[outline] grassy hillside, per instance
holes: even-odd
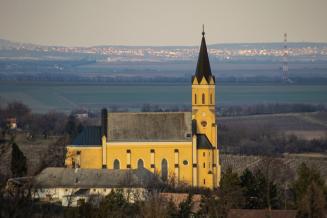
[[[229,129],[233,130],[241,128],[266,129],[270,131],[289,134],[294,134],[300,137],[303,137],[307,139],[316,138],[327,137],[327,112],[313,112],[311,113],[294,113],[276,114],[254,115],[248,116],[226,117],[218,117],[218,122],[221,126],[225,126]]]

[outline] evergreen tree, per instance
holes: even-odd
[[[245,198],[245,208],[250,209],[256,209],[260,208],[260,204],[259,202],[260,197],[258,191],[258,186],[257,181],[255,177],[252,172],[248,169],[246,169],[240,177],[241,185],[243,188],[243,194]]]
[[[12,149],[11,164],[11,168],[12,176],[15,177],[22,177],[26,175],[27,171],[26,157],[24,156],[23,152],[19,149],[18,145],[14,142],[12,144]]]
[[[300,201],[299,204],[298,213],[298,217],[302,218],[323,218],[325,217],[324,213],[325,201],[323,191],[321,187],[317,185],[314,181],[312,181],[303,197]]]
[[[295,202],[298,206],[306,193],[309,187],[313,182],[319,187],[323,189],[324,189],[324,181],[322,177],[321,176],[319,171],[313,167],[309,167],[304,163],[303,163],[298,167],[297,172],[298,177],[292,185],[292,190],[295,198]]]
[[[222,175],[220,183],[220,187],[219,204],[221,216],[226,217],[230,208],[243,208],[244,204],[244,199],[240,180],[237,174],[232,171],[232,168],[228,168]]]
[[[272,181],[268,181],[264,174],[259,170],[254,174],[247,168],[243,173],[240,178],[243,194],[246,200],[245,208],[250,209],[262,209],[271,207],[272,208],[279,208],[280,201],[278,193],[278,186]]]
[[[221,213],[221,210],[218,193],[215,189],[214,191],[205,194],[201,196],[200,209],[198,212],[198,217],[222,217],[218,215],[222,214]]]
[[[259,208],[266,208],[271,209],[271,208],[275,209],[279,208],[280,199],[279,198],[278,192],[278,188],[277,184],[267,178],[262,172],[263,171],[258,170],[255,174],[257,189],[258,194],[257,195],[259,199],[258,204]]]
[[[179,215],[178,210],[175,205],[175,203],[171,200],[167,202],[167,208],[166,206],[167,213],[167,217],[172,218],[179,218]]]
[[[126,208],[127,206],[128,208],[129,204],[124,197],[122,190],[116,190],[118,191],[112,190],[105,198],[103,201],[101,201],[99,209],[99,217],[124,217],[124,212]]]
[[[179,208],[179,213],[178,217],[181,218],[186,218],[190,217],[191,211],[193,204],[193,200],[192,202],[193,195],[191,194],[189,194],[186,200],[180,203]]]

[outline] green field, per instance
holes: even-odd
[[[33,111],[42,112],[53,110],[68,112],[73,109],[82,108],[93,110],[97,110],[103,107],[107,107],[113,105],[127,107],[131,110],[136,110],[145,103],[161,105],[189,105],[191,98],[191,86],[176,84],[150,84],[144,85],[140,84],[134,85],[87,84],[71,83],[45,82],[0,82],[0,99],[1,103],[17,100],[29,105]],[[327,104],[327,86],[323,85],[266,85],[262,84],[258,85],[248,85],[243,84],[239,85],[218,84],[216,88],[216,97],[217,105],[235,105],[269,103],[296,103],[323,104]]]

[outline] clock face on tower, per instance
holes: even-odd
[[[207,122],[205,121],[201,121],[201,125],[204,127],[208,126],[207,125]]]

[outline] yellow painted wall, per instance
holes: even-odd
[[[197,133],[206,134],[209,140],[212,144],[212,145],[216,146],[216,132],[215,128],[217,128],[212,124],[216,125],[215,112],[215,85],[200,84],[198,85],[192,85],[192,113],[197,122]],[[202,99],[202,95],[206,96],[205,97],[205,101],[203,105]],[[206,122],[206,126],[203,125],[203,122]]]
[[[161,175],[161,164],[163,159],[166,159],[168,163],[168,176],[174,176],[175,168],[175,149],[178,149],[179,181],[181,182],[185,182],[192,185],[192,142],[134,142],[125,142],[127,143],[121,142],[117,143],[111,142],[107,142],[107,161],[109,169],[113,169],[113,164],[115,159],[118,159],[120,162],[120,169],[127,169],[127,150],[129,149],[131,152],[131,168],[136,169],[138,165],[138,160],[141,159],[143,160],[145,168],[153,172],[153,168],[151,168],[151,149],[154,149],[155,171]],[[189,163],[184,166],[183,162],[185,160]]]
[[[121,142],[117,143],[109,142],[107,145],[107,169],[113,169],[113,164],[115,159],[118,159],[120,163],[120,169],[127,169],[127,150],[130,150],[131,164],[131,169],[136,169],[138,165],[138,160],[142,159],[144,163],[144,167],[154,173],[154,169],[151,166],[151,149],[154,149],[155,170],[161,176],[161,164],[163,159],[166,159],[168,163],[168,173],[170,177],[175,176],[175,149],[178,149],[178,170],[179,174],[176,181],[192,185],[192,142],[177,143],[175,142],[134,142],[136,143],[128,142]],[[74,162],[79,164],[81,168],[93,168],[98,169],[102,168],[102,147],[79,147],[67,146],[67,152],[66,163],[67,167],[73,167],[68,163],[73,163],[68,159],[75,158]],[[197,152],[198,167],[197,172],[198,186],[211,188],[215,186],[214,183],[213,176],[218,176],[220,180],[220,165],[218,169],[217,175],[214,173],[212,165],[215,160],[214,155],[214,151],[209,149],[198,149]],[[187,165],[184,165],[184,160],[187,160]],[[79,155],[77,155],[77,151],[81,151]]]
[[[215,109],[215,85],[213,79],[208,83],[204,78],[199,82],[195,77],[192,86],[192,118],[196,120],[197,124],[197,134],[205,134],[213,146],[213,150],[207,149],[197,149],[198,169],[198,173],[197,177],[199,186],[203,186],[211,188],[214,187],[219,186],[220,176],[219,153],[217,149],[218,145],[217,140],[217,129]],[[214,169],[213,164],[217,164]],[[204,96],[204,102],[203,99],[203,94]],[[206,123],[206,125],[202,124]]]
[[[71,158],[75,158],[75,163],[79,163],[81,169],[82,168],[89,168],[98,169],[102,168],[102,147],[80,147],[68,146],[67,148],[66,162],[66,163],[70,163],[72,161],[67,160],[70,157],[67,157],[67,156],[71,156],[68,154],[72,154],[74,156]],[[77,151],[81,151],[79,155],[77,155]],[[68,167],[72,167],[67,164],[66,164]]]
[[[133,143],[129,142],[121,142],[117,143],[111,142],[107,142],[107,168],[113,170],[114,160],[118,158],[120,165],[120,169],[127,169],[127,150],[131,150],[131,168],[136,170],[139,158],[143,160],[145,168],[153,172],[153,168],[151,168],[151,149],[154,149],[155,171],[160,174],[161,172],[161,163],[163,159],[166,159],[168,163],[168,177],[173,177],[175,170],[175,149],[178,149],[178,152],[179,182],[184,182],[188,184],[192,184],[192,142],[137,142]],[[70,146],[66,148],[68,149],[67,156],[70,154],[76,157],[77,156],[76,152],[81,150],[80,157],[80,168],[93,168],[98,169],[102,168],[102,147],[96,147],[92,148],[84,147],[74,147]],[[68,163],[70,162],[67,157],[66,162],[67,167],[71,167]],[[188,161],[187,165],[182,164],[184,160]]]
[[[206,149],[199,149],[197,150],[198,154],[198,171],[199,185],[203,187],[213,188],[213,178],[212,161],[213,159],[212,150]]]

